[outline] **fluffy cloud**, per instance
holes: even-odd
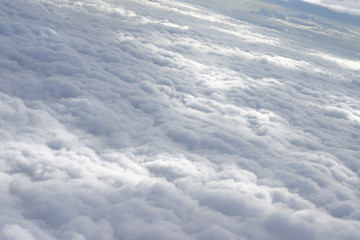
[[[297,239],[355,239],[360,235],[359,188],[360,100],[358,96],[359,63],[354,53],[345,54],[341,45],[321,41],[315,33],[312,40],[301,36],[302,31],[292,34],[259,26],[179,1],[117,1],[105,0],[80,1],[44,0],[27,2],[13,0],[0,2],[0,181],[0,239],[80,239]]]

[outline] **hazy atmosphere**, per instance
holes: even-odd
[[[207,0],[0,0],[0,240],[359,240],[360,233],[360,2],[355,0]]]

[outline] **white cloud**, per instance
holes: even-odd
[[[0,160],[0,237],[6,239],[197,239],[327,239],[331,236],[337,239],[355,239],[360,234],[359,215],[359,176],[360,168],[358,147],[360,143],[358,85],[354,77],[358,75],[357,60],[341,53],[338,47],[327,48],[317,41],[260,27],[178,1],[60,1],[55,0],[25,2],[18,0],[0,2]],[[309,45],[318,51],[309,52]]]
[[[5,225],[0,236],[5,240],[19,240],[24,239],[35,240],[35,239],[31,233],[27,230],[17,225]]]
[[[324,53],[320,52],[316,52],[314,53],[309,53],[312,55],[317,56],[327,61],[332,62],[345,69],[347,69],[353,71],[360,71],[360,61],[349,59],[334,56]]]
[[[339,12],[344,12],[350,14],[356,15],[360,15],[360,5],[359,1],[355,0],[301,0],[303,1],[323,6]]]

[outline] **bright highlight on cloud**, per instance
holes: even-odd
[[[356,0],[301,0],[303,1],[329,8],[335,11],[342,12],[355,15],[360,15],[360,2]]]
[[[2,0],[0,4],[0,212],[0,239],[8,240],[27,239],[47,240],[178,239],[255,239],[357,239],[360,234],[360,133],[359,62],[355,55],[344,54],[342,47],[297,34],[291,34],[241,21],[180,1],[115,0],[69,1],[58,0],[38,1]]]

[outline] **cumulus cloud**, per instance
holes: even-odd
[[[243,21],[182,1],[148,1],[144,0],[124,1],[101,0],[83,1],[42,0],[36,1],[5,0],[0,3],[0,178],[0,239],[20,239],[59,240],[108,239],[327,239],[355,239],[360,235],[359,188],[360,100],[358,96],[359,63],[355,54],[344,50],[341,45],[318,41],[320,36],[308,30],[315,38],[302,37],[303,29],[288,33]]]

